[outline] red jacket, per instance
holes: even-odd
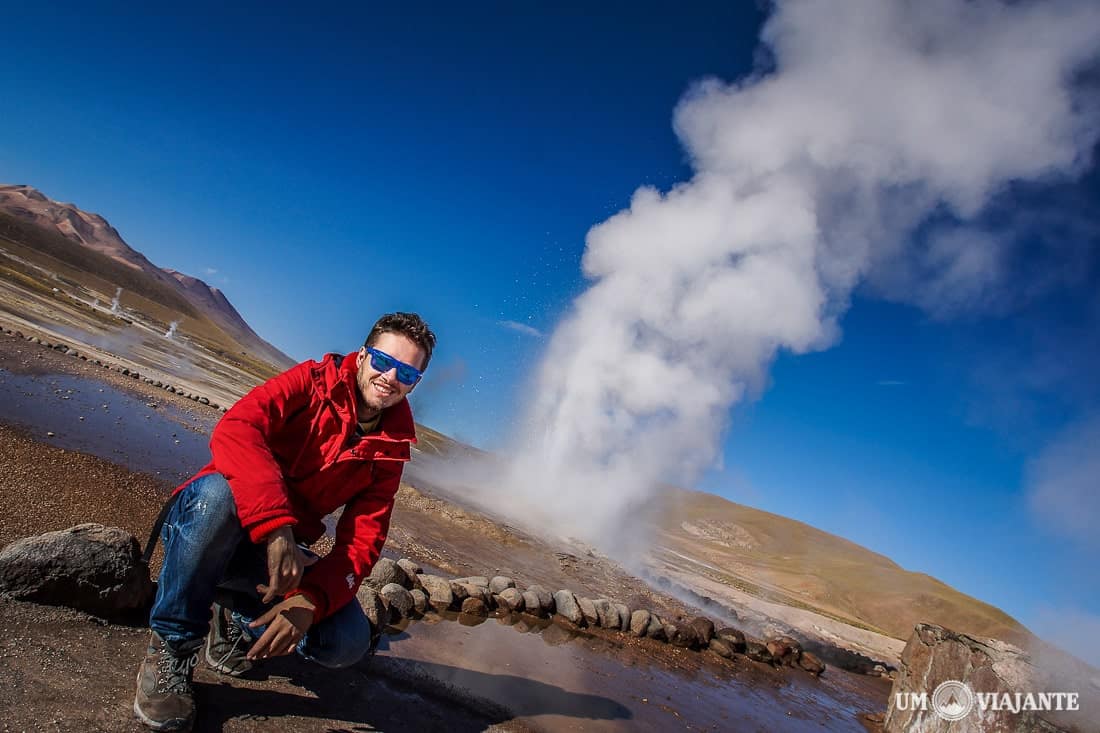
[[[219,421],[211,436],[212,461],[190,480],[216,471],[229,480],[240,520],[253,542],[260,543],[275,528],[293,524],[296,539],[311,544],[324,534],[323,517],[342,506],[333,550],[310,569],[299,589],[317,604],[316,620],[332,615],[349,602],[379,557],[387,536],[393,505],[405,462],[410,459],[410,444],[416,442],[414,422],[407,399],[383,411],[377,432],[356,440],[356,352],[343,357],[330,353],[321,362],[307,361],[265,382],[240,399]]]

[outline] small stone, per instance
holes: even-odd
[[[381,595],[372,587],[364,583],[360,587],[356,595],[358,601],[362,607],[365,615],[373,627],[382,629],[388,622],[389,612]]]
[[[490,580],[484,576],[469,576],[467,577],[459,578],[454,581],[459,583],[470,584],[487,588],[490,588]]]
[[[631,611],[625,604],[615,603],[614,605],[619,617],[619,630],[625,632],[630,632]]]
[[[475,597],[468,597],[463,602],[461,608],[461,612],[465,614],[484,617],[488,615],[488,609],[485,603],[481,598]]]
[[[47,433],[47,437],[51,437],[49,438],[55,437],[55,433],[51,431],[48,431]]]
[[[740,653],[745,650],[746,640],[745,635],[740,630],[730,627],[726,627],[716,631],[716,636],[726,642],[735,653]]]
[[[402,568],[406,574],[410,579],[413,579],[422,572],[421,566],[417,563],[407,558],[402,558],[397,561],[397,565]]]

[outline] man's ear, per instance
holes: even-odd
[[[359,351],[356,358],[356,365],[357,369],[361,368],[364,361],[366,357],[366,348],[364,345]]]

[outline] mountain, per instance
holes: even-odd
[[[166,327],[175,322],[182,333],[190,332],[211,342],[212,350],[255,358],[279,371],[296,362],[258,336],[245,321],[221,291],[197,278],[171,269],[158,267],[124,241],[118,231],[101,215],[83,211],[72,204],[56,202],[31,186],[0,184],[0,244],[22,248],[15,259],[41,273],[62,264],[77,281],[109,302],[120,287],[128,296],[140,296],[153,305],[142,310]],[[33,274],[23,267],[24,275]]]

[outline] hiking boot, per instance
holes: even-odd
[[[238,677],[252,670],[254,664],[245,657],[252,644],[252,640],[233,619],[229,610],[216,602],[213,607],[214,613],[210,632],[207,639],[205,655],[207,664],[213,669],[223,674]]]
[[[147,652],[138,673],[134,711],[137,717],[148,727],[157,731],[189,731],[194,720],[195,708],[192,685],[192,674],[197,661],[199,644],[194,644],[191,649],[174,650],[156,632],[152,632]]]

